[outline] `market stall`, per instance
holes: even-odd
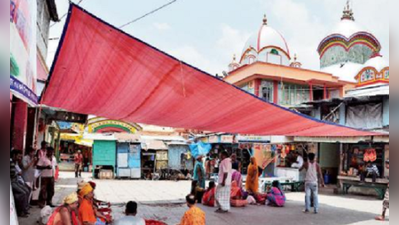
[[[299,157],[302,157],[306,161],[308,153],[313,153],[318,154],[318,145],[314,143],[289,143],[287,144],[275,144],[271,145],[272,151],[277,151],[277,157],[275,171],[275,176],[280,177],[285,177],[290,179],[294,181],[304,181],[305,177],[305,172],[300,172],[298,166],[293,165],[297,162],[297,157],[295,154],[295,152],[299,153]]]
[[[148,179],[152,179],[152,174],[162,169],[168,168],[168,148],[163,141],[159,140],[157,140],[143,139],[141,143],[142,152],[141,155],[142,173],[144,178]]]
[[[340,174],[338,177],[339,182],[345,195],[351,191],[355,193],[370,194],[374,192],[381,198],[383,198],[388,183],[389,171],[386,167],[386,161],[389,160],[389,144],[385,143],[359,143],[355,144],[345,144],[342,149],[341,156]]]

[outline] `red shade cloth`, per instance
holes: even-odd
[[[60,108],[76,113],[89,114],[130,122],[141,123],[172,127],[242,134],[297,136],[368,136],[376,134],[319,121],[284,108],[264,101],[240,89],[176,59],[145,43],[115,28],[79,7],[72,4],[62,38],[52,69],[49,83],[42,98],[42,103],[49,106]]]

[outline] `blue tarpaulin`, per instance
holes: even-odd
[[[195,143],[194,143],[189,146],[190,148],[191,153],[194,158],[196,158],[201,155],[205,156],[206,155],[209,153],[212,148],[211,144],[207,143],[199,142]]]

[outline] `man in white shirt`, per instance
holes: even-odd
[[[290,166],[293,168],[302,168],[303,164],[304,166],[304,161],[303,157],[299,154],[300,153],[296,151],[295,154],[296,160],[297,161]]]
[[[221,163],[220,161],[219,170],[219,178],[218,185],[216,191],[216,206],[219,208],[215,211],[218,213],[225,213],[229,211],[230,209],[231,184],[232,180],[232,163],[226,151],[225,151],[220,154]]]
[[[41,171],[41,187],[39,199],[39,207],[43,208],[44,206],[48,205],[51,207],[55,207],[52,203],[52,199],[54,195],[55,190],[54,169],[54,150],[52,147],[48,147],[46,151],[46,155],[44,157],[40,158],[37,164],[37,169]]]
[[[114,222],[114,225],[145,225],[145,220],[139,217],[136,217],[137,213],[137,203],[135,202],[129,201],[126,206],[125,213],[126,216]]]

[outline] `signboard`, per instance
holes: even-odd
[[[169,160],[168,159],[168,152],[166,151],[157,151],[156,154],[156,160],[165,161]]]
[[[271,145],[269,144],[253,144],[254,148],[253,155],[256,159],[258,166],[259,166],[264,169],[265,168],[274,160],[274,155],[271,149]]]
[[[232,135],[222,135],[221,138],[221,143],[234,143],[234,136]]]
[[[132,133],[133,134],[137,132],[137,129],[133,126],[132,125],[121,121],[113,120],[104,120],[102,121],[98,121],[93,123],[89,123],[88,128],[89,133],[97,133],[102,129],[110,129],[110,131],[116,131],[111,129],[119,129],[124,131],[128,133]]]
[[[271,137],[269,136],[248,136],[238,135],[237,137],[237,141],[240,142],[252,142],[265,143],[269,143],[271,139]]]
[[[10,225],[17,225],[19,224],[17,218],[17,214],[14,201],[14,198],[11,185],[10,183]]]
[[[209,139],[209,143],[219,143],[219,137],[217,136],[210,136]]]
[[[36,93],[37,74],[36,49],[36,11],[37,5],[36,0],[10,0],[10,91],[19,98],[32,105],[36,105],[38,101]]]

